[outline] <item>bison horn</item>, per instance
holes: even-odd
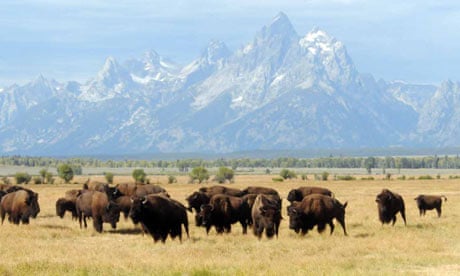
[[[147,197],[144,196],[142,202],[142,204],[146,204],[147,202]]]

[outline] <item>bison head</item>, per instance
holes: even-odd
[[[202,204],[200,208],[199,216],[201,219],[201,224],[203,225],[207,225],[211,223],[211,219],[212,213],[214,209],[212,205],[208,204]]]
[[[259,208],[260,214],[262,217],[263,223],[265,227],[266,235],[268,238],[273,237],[276,233],[276,225],[278,225],[281,219],[281,214],[280,209],[279,209],[275,206],[263,206]]]
[[[287,200],[290,202],[297,201],[301,201],[302,199],[302,194],[299,190],[295,189],[294,189],[290,191],[287,197]]]
[[[129,216],[132,220],[134,224],[136,224],[143,220],[143,215],[145,207],[145,206],[147,203],[147,199],[144,197],[140,198],[138,197],[134,197],[130,199],[132,204],[131,207],[129,214]]]
[[[288,210],[289,222],[289,228],[293,230],[297,233],[302,229],[304,225],[303,220],[304,215],[303,210],[297,207],[290,206],[286,209]]]
[[[186,199],[188,203],[189,207],[189,211],[190,210],[194,209],[197,213],[200,212],[201,205],[209,203],[209,197],[203,192],[194,192],[194,193],[187,197]]]

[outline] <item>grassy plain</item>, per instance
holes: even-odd
[[[342,203],[348,201],[346,212],[346,223],[349,236],[344,236],[341,226],[336,224],[335,232],[329,236],[329,227],[324,234],[317,234],[316,229],[305,236],[299,236],[289,229],[285,206],[287,201],[283,202],[283,219],[278,239],[258,240],[252,234],[242,235],[240,225],[234,225],[230,234],[218,235],[212,230],[207,236],[204,229],[195,227],[193,215],[189,213],[190,229],[190,238],[182,241],[168,239],[165,244],[153,243],[152,238],[144,235],[128,220],[121,219],[117,229],[113,231],[106,223],[102,234],[96,233],[90,224],[88,229],[80,229],[77,222],[72,220],[67,214],[62,220],[55,215],[55,202],[66,190],[81,187],[75,184],[41,185],[29,185],[31,189],[38,192],[41,211],[37,219],[31,221],[30,225],[13,225],[7,222],[0,226],[0,274],[7,275],[212,275],[452,275],[460,275],[460,179],[402,180],[306,181],[296,180],[274,183],[270,175],[237,175],[232,187],[243,188],[252,185],[274,187],[285,198],[290,189],[303,185],[312,185],[330,188]],[[375,197],[384,187],[401,194],[405,200],[408,225],[404,226],[400,214],[394,227],[387,225],[382,226],[378,220]],[[420,193],[433,194],[444,194],[449,200],[443,204],[443,215],[438,219],[434,211],[429,211],[425,217],[419,217],[414,198]],[[201,186],[196,184],[187,184],[188,178],[179,176],[177,184],[167,184],[166,176],[156,176],[151,180],[160,182],[175,199],[185,203],[185,197]],[[116,176],[115,181],[124,181],[123,177]]]

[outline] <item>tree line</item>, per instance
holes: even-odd
[[[103,160],[95,158],[63,158],[41,157],[19,156],[4,156],[0,157],[0,166],[54,167],[58,167],[62,164],[67,164],[73,168],[89,167],[100,168],[175,168],[182,172],[189,172],[192,168],[199,167],[215,168],[218,167],[228,167],[234,170],[241,168],[364,168],[369,171],[375,168],[386,169],[418,169],[422,168],[445,169],[456,169],[460,168],[460,158],[458,154],[454,156],[419,156],[397,157],[388,156],[386,157],[349,157],[335,156],[312,158],[302,158],[284,157],[269,159],[259,159],[247,158],[229,159],[221,158],[212,160],[198,159],[168,160]]]

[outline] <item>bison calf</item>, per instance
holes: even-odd
[[[440,217],[442,212],[441,208],[442,204],[442,199],[443,197],[446,202],[447,198],[443,195],[439,196],[431,195],[419,195],[414,199],[417,201],[417,205],[420,213],[420,216],[425,215],[427,209],[428,210],[436,209],[438,217]]]

